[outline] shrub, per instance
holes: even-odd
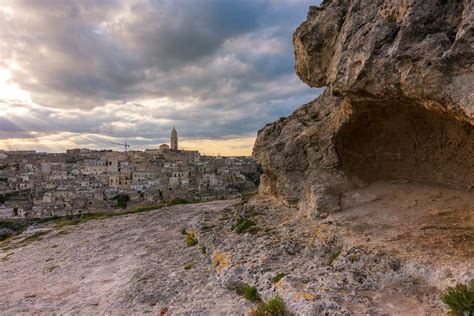
[[[249,219],[243,218],[239,218],[239,219],[235,225],[234,224],[233,229],[237,234],[241,234],[247,232],[254,233],[258,232],[259,228],[254,225],[256,225],[255,222]]]
[[[125,194],[120,194],[116,196],[112,199],[116,199],[117,201],[117,207],[125,209],[127,207],[127,203],[131,200],[130,199],[129,195]]]
[[[13,233],[10,232],[12,231],[6,230],[5,231],[1,231],[0,234],[0,242],[2,241],[6,241],[13,237]]]
[[[191,264],[186,264],[184,267],[185,270],[189,270],[193,268],[193,264],[189,263]]]
[[[214,229],[215,225],[209,225],[211,226],[205,225],[200,228],[201,233],[206,233],[212,231]]]
[[[48,266],[47,268],[48,272],[52,272],[56,269],[60,267],[56,265],[51,265],[53,266]]]
[[[0,220],[0,229],[4,229],[3,228],[16,232],[21,232],[27,228],[29,226],[28,225],[26,221],[20,221],[10,220],[12,221],[4,220]]]
[[[284,304],[283,300],[279,297],[278,296],[276,297],[271,299],[266,302],[259,305],[257,307],[251,314],[251,315],[258,316],[283,316],[288,315],[288,313]]]
[[[332,265],[332,264],[340,255],[342,251],[341,249],[336,249],[336,250],[332,252],[329,256],[327,263],[328,266]]]
[[[285,275],[286,277],[286,273],[279,273],[272,278],[272,282],[275,283],[279,282]]]
[[[169,206],[177,205],[182,204],[189,204],[190,202],[188,200],[179,198],[176,198],[166,202],[166,205]]]
[[[468,285],[458,284],[454,287],[448,287],[441,297],[442,302],[448,306],[450,310],[452,315],[474,315],[474,280]]]
[[[151,204],[153,205],[148,205],[140,206],[132,210],[130,213],[140,213],[149,211],[156,210],[162,207],[162,205],[158,204]]]
[[[243,296],[244,297],[248,300],[253,302],[257,302],[261,301],[261,299],[256,288],[251,286],[247,284],[245,284],[237,288],[237,290],[236,290],[238,294]]]
[[[198,244],[198,241],[194,233],[195,232],[189,231],[191,232],[187,232],[187,237],[186,242],[188,247],[190,247],[194,246]]]

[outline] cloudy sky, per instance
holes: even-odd
[[[44,151],[60,151],[76,147],[122,149],[110,143],[127,141],[133,149],[151,148],[168,141],[171,128],[175,125],[180,137],[180,146],[186,149],[196,149],[209,154],[250,154],[257,131],[267,123],[291,113],[294,109],[315,97],[320,92],[305,85],[295,76],[291,38],[293,30],[305,19],[308,7],[319,2],[314,0],[200,0],[0,0],[0,149],[34,149]]]

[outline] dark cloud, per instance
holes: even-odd
[[[181,135],[191,138],[217,138],[229,135],[251,135],[268,121],[287,114],[316,95],[318,91],[307,87],[294,76],[291,32],[305,17],[308,6],[317,3],[307,0],[199,0],[142,0],[132,1],[94,0],[76,1],[47,0],[41,1],[32,0],[10,2],[15,15],[4,17],[2,35],[6,43],[0,65],[15,61],[19,66],[12,74],[12,81],[31,93],[33,101],[42,107],[30,108],[27,115],[18,115],[15,120],[0,122],[0,132],[29,131],[54,132],[95,133],[123,138],[139,136],[146,140],[166,139],[170,126],[177,125]]]

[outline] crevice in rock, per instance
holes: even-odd
[[[420,182],[441,184],[457,188],[471,188],[474,184],[474,127],[468,123],[458,120],[444,113],[426,109],[418,106],[409,106],[405,104],[386,106],[365,106],[363,111],[356,112],[351,119],[339,132],[336,138],[336,149],[341,163],[341,167],[348,175],[367,182],[386,180],[407,180]]]

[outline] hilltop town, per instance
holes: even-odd
[[[229,157],[201,155],[198,151],[182,150],[178,149],[178,136],[174,127],[171,133],[171,146],[162,143],[157,149],[147,149],[143,151],[127,150],[127,144],[124,152],[108,150],[71,149],[63,153],[41,153],[34,151],[0,151],[0,218],[45,217],[71,215],[90,212],[113,210],[120,208],[154,204],[177,199],[189,201],[207,201],[216,199],[239,198],[242,193],[255,191],[258,184],[258,167],[251,157]]]

